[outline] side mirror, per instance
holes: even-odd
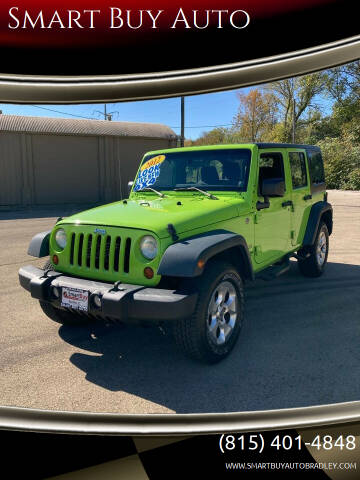
[[[134,182],[133,181],[129,181],[128,184],[128,195],[130,195]]]
[[[261,195],[265,197],[280,197],[284,196],[285,192],[285,183],[283,179],[281,178],[272,178],[268,179],[264,179],[262,182],[261,189]]]

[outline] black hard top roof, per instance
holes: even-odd
[[[257,145],[259,149],[280,148],[298,148],[305,149],[320,150],[320,147],[312,145],[295,144],[285,143],[257,143],[256,141],[255,145]]]

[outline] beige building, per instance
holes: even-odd
[[[68,119],[0,115],[0,163],[1,167],[0,186],[0,208],[46,205],[100,203],[106,203],[127,196],[127,182],[133,180],[143,154],[150,150],[176,147],[176,135],[172,129],[162,124],[118,122],[96,120]]]

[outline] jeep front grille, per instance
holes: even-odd
[[[106,271],[122,272],[129,273],[130,267],[131,243],[131,238],[123,238],[116,236],[96,234],[73,233],[71,234],[70,247],[70,252],[69,261],[71,265],[80,268],[88,268],[98,270],[104,269]]]

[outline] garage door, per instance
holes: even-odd
[[[32,138],[33,166],[34,170],[34,200],[37,205],[72,203],[81,203],[98,202],[100,198],[98,139],[93,137],[57,136],[35,135]]]
[[[0,206],[17,205],[21,204],[22,199],[23,171],[22,173],[21,152],[21,146],[18,135],[9,133],[0,133],[0,169],[1,173],[0,178]]]

